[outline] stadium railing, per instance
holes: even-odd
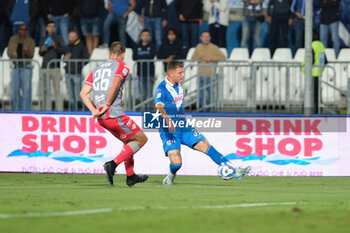
[[[235,112],[268,112],[299,113],[303,113],[305,83],[305,79],[300,62],[278,62],[274,61],[262,62],[232,61],[229,60],[216,63],[203,63],[193,60],[184,60],[185,78],[182,85],[184,89],[185,99],[185,109],[192,111],[206,112],[209,111],[220,112],[224,111]],[[323,108],[326,113],[336,113],[335,109],[345,107],[341,100],[342,93],[336,86],[335,69],[331,66],[318,67],[322,71],[319,88],[319,106]],[[155,67],[155,78],[150,78],[154,80],[153,93],[160,82],[165,76],[164,71],[163,61],[157,60],[141,60],[135,62],[133,72],[135,73],[138,67],[143,68],[153,63]],[[143,99],[137,97],[130,104],[133,111],[149,110],[146,105],[153,102],[153,94],[149,98]],[[140,86],[141,80],[148,80],[147,74],[141,74],[138,76],[128,80],[133,88],[128,91],[136,90],[135,93],[141,94],[146,90]],[[201,73],[208,73],[212,82],[205,84],[200,84]],[[200,98],[207,99],[209,92],[211,97],[211,102],[201,101]],[[151,110],[153,110],[153,104],[151,104]],[[210,92],[206,91],[208,88]]]
[[[31,69],[31,75],[32,91],[31,89],[32,97],[32,110],[41,110],[39,99],[39,83],[40,75],[41,77],[40,66],[41,64],[37,60],[29,59],[0,59],[0,78],[1,76],[0,84],[0,110],[8,110],[6,111],[12,110],[11,94],[12,90],[11,85],[11,74],[17,71],[13,68],[18,67],[22,67],[24,64],[26,67]],[[18,73],[13,75],[20,75]]]
[[[301,63],[293,61],[287,62],[279,62],[270,60],[265,62],[257,61],[252,62],[227,60],[216,63],[204,63],[194,60],[184,60],[185,78],[183,84],[185,99],[185,109],[189,111],[212,112],[269,112],[302,113],[304,100],[304,77],[302,70]],[[129,78],[127,80],[123,99],[125,111],[139,111],[154,110],[153,95],[157,86],[165,78],[164,60],[143,60],[133,61]],[[335,113],[342,109],[345,109],[350,102],[346,98],[350,92],[348,83],[350,66],[348,62],[333,61],[329,63],[324,67],[319,87],[320,101],[319,105],[329,113]],[[52,79],[50,72],[42,72],[38,60],[25,60],[21,59],[17,62],[30,61],[33,68],[32,83],[32,110],[50,111],[57,110],[57,102],[51,82],[43,82],[44,79],[48,80]],[[62,102],[65,111],[86,111],[80,100],[75,102],[75,107],[69,104],[70,97],[66,84],[66,65],[70,69],[81,69],[82,83],[93,69],[106,60],[79,59],[73,60],[56,59],[49,62],[48,67],[59,68]],[[11,71],[16,60],[0,59],[0,72],[1,76],[0,89],[0,110],[12,111],[10,90]],[[211,82],[201,85],[200,80],[201,73],[209,73]],[[138,67],[143,70],[153,63],[154,67],[154,77],[152,77],[149,68],[144,72],[138,73]],[[207,89],[210,89],[210,102],[200,100],[209,98]],[[149,83],[150,88],[144,87],[145,83]]]

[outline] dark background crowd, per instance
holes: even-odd
[[[228,0],[175,0],[171,1],[161,0],[0,0],[0,53],[8,46],[9,37],[18,33],[19,26],[24,23],[28,26],[28,35],[34,39],[36,47],[40,45],[40,39],[45,36],[47,23],[52,20],[56,25],[56,33],[62,37],[64,44],[68,45],[68,33],[72,30],[76,31],[91,55],[93,49],[99,46],[106,47],[114,40],[119,40],[123,42],[129,47],[134,48],[138,41],[139,36],[133,37],[128,35],[138,32],[127,29],[128,19],[132,13],[136,13],[138,21],[144,24],[144,27],[150,31],[151,39],[156,46],[158,52],[162,44],[169,43],[167,33],[170,28],[187,49],[194,47],[199,43],[199,37],[200,29],[210,30],[211,42],[221,47],[229,47],[227,43],[227,29],[232,17],[236,14],[241,15],[242,29],[238,32],[241,39],[240,46],[247,47],[251,50],[257,47],[270,47],[272,53],[278,47],[292,47],[294,51],[299,48],[303,47],[304,30],[305,0],[242,0],[243,8],[239,11],[235,10],[230,12]],[[321,40],[327,47],[333,47],[337,55],[341,46],[338,32],[340,16],[341,0],[314,0],[314,28],[319,32]],[[269,31],[266,41],[261,41],[260,35],[264,21],[269,24]],[[267,8],[263,8],[264,3]]]

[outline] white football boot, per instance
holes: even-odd
[[[169,174],[164,178],[163,183],[165,185],[172,185],[175,178],[176,174],[172,174],[170,171]]]
[[[234,176],[236,180],[241,180],[244,176],[250,172],[251,168],[251,166],[249,166],[245,168],[239,167],[236,168],[236,172],[235,176]]]

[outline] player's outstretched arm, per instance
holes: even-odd
[[[111,104],[112,104],[116,97],[121,85],[122,81],[122,79],[118,77],[115,77],[113,80],[108,93],[106,104],[101,105],[100,108],[99,114],[102,115],[108,110]]]
[[[164,108],[164,104],[163,103],[159,103],[156,105],[156,109],[161,113],[161,117],[166,120],[167,124],[169,128],[169,132],[176,132],[175,124],[174,123],[171,119],[166,112]]]
[[[80,96],[83,102],[86,106],[91,112],[93,117],[95,118],[99,116],[99,112],[95,107],[91,100],[89,95],[92,90],[92,86],[84,84],[84,85],[80,93]]]

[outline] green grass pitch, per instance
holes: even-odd
[[[252,232],[260,233],[289,232],[293,233],[308,232],[325,232],[350,233],[350,178],[346,177],[246,177],[240,182],[234,180],[224,181],[217,177],[189,176],[177,176],[174,186],[164,186],[160,184],[164,176],[151,176],[145,184],[138,184],[132,188],[127,187],[125,183],[125,175],[115,175],[116,186],[109,186],[103,175],[40,174],[16,174],[0,173],[0,233],[39,233],[44,232],[51,233],[74,232],[92,233],[103,232],[177,232],[237,232],[244,233]]]

